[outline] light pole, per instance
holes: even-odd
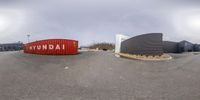
[[[29,43],[30,34],[29,36],[29,34],[27,35],[28,43]]]

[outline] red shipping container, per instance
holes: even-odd
[[[74,55],[78,53],[78,41],[74,40],[62,39],[49,39],[47,40],[42,40],[29,43],[25,44],[24,51],[24,53],[38,54],[45,55]]]

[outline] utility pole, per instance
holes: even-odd
[[[30,34],[27,35],[28,43],[30,42],[29,37],[30,39]]]

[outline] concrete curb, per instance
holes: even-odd
[[[169,60],[173,59],[172,56],[168,55],[169,54],[164,54],[160,56],[152,56],[138,55],[129,54],[121,53],[115,53],[118,55],[122,57],[128,58],[131,59],[139,60],[150,61],[162,61]]]

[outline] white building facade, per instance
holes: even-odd
[[[121,42],[130,38],[129,36],[121,35],[122,34],[117,34],[116,37],[115,49],[115,53],[120,53],[121,43]]]

